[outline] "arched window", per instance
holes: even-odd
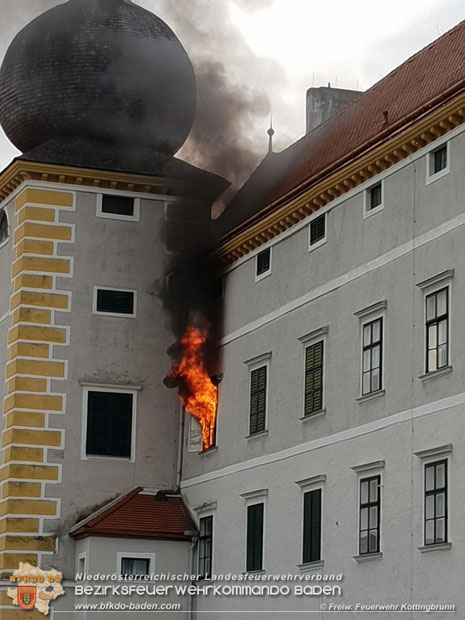
[[[4,240],[8,238],[8,220],[6,212],[3,210],[0,214],[0,243],[4,241]]]

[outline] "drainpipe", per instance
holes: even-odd
[[[178,443],[177,454],[176,477],[176,483],[175,488],[180,489],[182,473],[183,457],[183,453],[185,414],[183,406],[179,405],[178,428]]]
[[[191,537],[191,542],[189,552],[189,565],[190,575],[192,576],[196,575],[196,564],[195,560],[196,558],[195,549],[197,545],[198,539],[198,531],[185,531],[184,534]],[[193,594],[189,594],[188,599],[188,620],[194,620],[195,610],[195,599]]]

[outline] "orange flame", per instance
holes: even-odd
[[[165,380],[166,385],[171,386],[178,385],[179,391],[179,398],[188,413],[198,419],[201,428],[203,449],[207,450],[213,446],[218,398],[218,391],[206,370],[203,349],[208,336],[207,330],[188,326],[181,340],[182,350],[181,360],[173,365]]]

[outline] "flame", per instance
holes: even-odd
[[[208,335],[207,330],[192,326],[188,326],[181,340],[182,352],[181,360],[173,365],[164,382],[169,386],[177,385],[179,389],[179,398],[188,413],[198,419],[201,428],[203,449],[207,450],[213,446],[218,398],[218,391],[211,379],[206,369],[203,351]]]

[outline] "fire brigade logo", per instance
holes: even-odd
[[[13,604],[18,606],[24,610],[31,610],[35,609],[44,615],[48,615],[51,601],[66,593],[61,585],[62,579],[62,574],[55,570],[46,571],[26,563],[20,563],[19,569],[15,570],[10,579],[10,584],[16,584],[16,587],[12,587],[8,588],[7,595],[13,599]]]
[[[19,606],[24,610],[28,610],[33,609],[36,603],[37,591],[37,586],[17,586],[17,597]]]

